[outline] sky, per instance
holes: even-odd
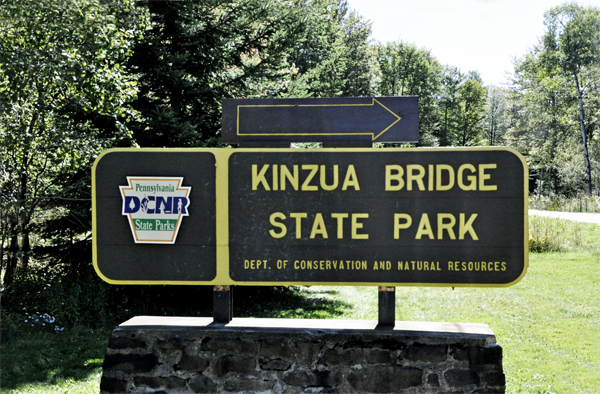
[[[543,24],[544,12],[554,6],[564,3],[568,0],[348,0],[350,7],[372,22],[372,38],[382,43],[399,40],[415,44],[419,48],[429,49],[434,57],[443,64],[457,67],[463,72],[478,70],[486,85],[502,85],[507,82],[506,73],[512,73],[513,67],[512,59],[521,57],[533,46],[538,43],[538,38],[544,34],[545,28]],[[600,7],[600,0],[582,0],[576,2],[583,6],[593,6]]]

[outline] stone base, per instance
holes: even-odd
[[[140,317],[127,321],[114,330],[106,353],[101,384],[101,393],[218,393],[226,392],[305,393],[505,393],[505,378],[502,367],[502,350],[489,326],[482,324],[397,322],[394,330],[377,330],[375,321],[273,319],[251,319],[235,318],[228,324],[214,324],[212,318]]]

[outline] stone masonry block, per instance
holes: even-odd
[[[252,393],[263,392],[272,390],[275,384],[275,381],[269,381],[253,379],[239,379],[235,380],[230,380],[225,383],[224,387],[225,391],[230,392],[235,392]]]
[[[427,378],[427,383],[430,385],[434,387],[440,387],[439,378],[440,377],[436,374],[430,374]]]
[[[410,368],[394,366],[370,366],[357,370],[353,370],[348,373],[348,381],[351,387],[358,392],[364,392],[387,393],[396,392],[401,389],[405,389],[422,385],[423,381],[423,371],[418,368]]]
[[[160,377],[141,376],[137,377],[134,377],[134,387],[148,387],[153,389],[157,389],[161,388],[165,389],[169,391],[177,390],[178,391],[187,389],[186,380],[182,378],[174,377]]]
[[[487,385],[490,386],[499,386],[504,387],[506,383],[505,376],[505,374],[501,372],[488,372],[490,373],[486,373],[484,378]]]
[[[448,385],[453,388],[457,388],[472,385],[479,385],[480,381],[479,376],[475,371],[471,370],[453,369],[444,372],[444,377]]]
[[[327,365],[344,366],[349,366],[357,364],[361,362],[362,358],[359,349],[332,349],[326,351],[322,358],[319,360],[319,364]]]
[[[103,364],[103,369],[106,371],[121,371],[127,373],[132,373],[149,372],[159,365],[158,358],[153,354],[107,354]]]
[[[451,356],[458,361],[467,361],[472,365],[482,366],[483,365],[502,365],[502,348],[496,344],[494,344],[484,347],[469,346],[463,347],[453,347],[450,351]]]
[[[208,359],[201,357],[184,353],[182,357],[178,363],[174,367],[175,371],[181,370],[193,372],[202,372],[207,369],[211,362]]]
[[[188,387],[195,393],[214,393],[218,392],[218,388],[216,383],[208,377],[203,375],[201,375],[192,379],[188,382]]]
[[[221,357],[215,361],[214,366],[214,372],[216,376],[221,377],[229,373],[251,373],[255,372],[256,363],[254,358],[243,358],[235,356],[227,355]]]
[[[260,361],[260,366],[262,370],[268,370],[285,371],[289,369],[292,364],[291,362],[286,361],[278,359],[273,359],[275,360],[270,360]]]
[[[208,352],[216,353],[220,351],[231,354],[235,354],[241,356],[249,356],[255,354],[255,349],[253,345],[247,341],[243,341],[239,339],[217,338],[213,339],[209,338],[204,342],[203,342],[201,347],[201,351]]]
[[[259,342],[261,343],[259,354],[262,357],[272,359],[280,359],[290,361],[298,358],[297,352],[289,344],[282,341],[263,340]]]
[[[289,373],[284,377],[283,381],[289,385],[294,386],[300,386],[304,388],[313,387],[330,387],[334,386],[340,382],[340,377],[336,374],[334,374],[329,371],[298,371]]]
[[[109,339],[109,343],[108,347],[111,349],[142,349],[146,348],[147,344],[145,340],[136,337],[134,333],[130,335],[113,336]]]
[[[177,337],[173,337],[163,340],[156,340],[156,346],[162,354],[171,353],[175,351],[180,351],[184,349],[185,345],[182,339]]]
[[[122,379],[110,378],[103,375],[100,382],[100,393],[125,393],[127,386],[127,381]]]
[[[373,364],[392,364],[394,359],[394,358],[389,350],[379,349],[369,349],[365,350],[366,356],[366,362]]]
[[[416,343],[412,345],[407,347],[401,354],[401,359],[412,361],[418,361],[428,363],[435,363],[444,362],[447,358],[448,349],[447,345],[428,345]]]
[[[410,393],[414,394],[481,393],[504,393],[506,381],[502,367],[502,349],[495,344],[493,333],[484,325],[467,325],[457,328],[456,324],[430,323],[413,324],[405,321],[402,329],[376,330],[371,325],[356,321],[293,321],[282,319],[234,319],[230,325],[213,325],[210,318],[139,317],[125,323],[114,331],[105,357],[101,388],[102,394],[131,393],[238,393],[271,392],[295,394],[311,392],[328,393]]]

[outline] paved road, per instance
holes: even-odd
[[[533,215],[553,217],[570,220],[577,222],[594,223],[600,225],[600,214],[592,213],[578,213],[566,212],[546,211],[534,210],[530,209],[528,214]]]

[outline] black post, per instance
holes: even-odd
[[[388,287],[378,286],[379,300],[378,322],[377,329],[393,329],[395,325],[395,287]]]
[[[225,324],[229,323],[232,319],[232,301],[231,286],[214,286],[213,291],[213,318],[215,323]]]

